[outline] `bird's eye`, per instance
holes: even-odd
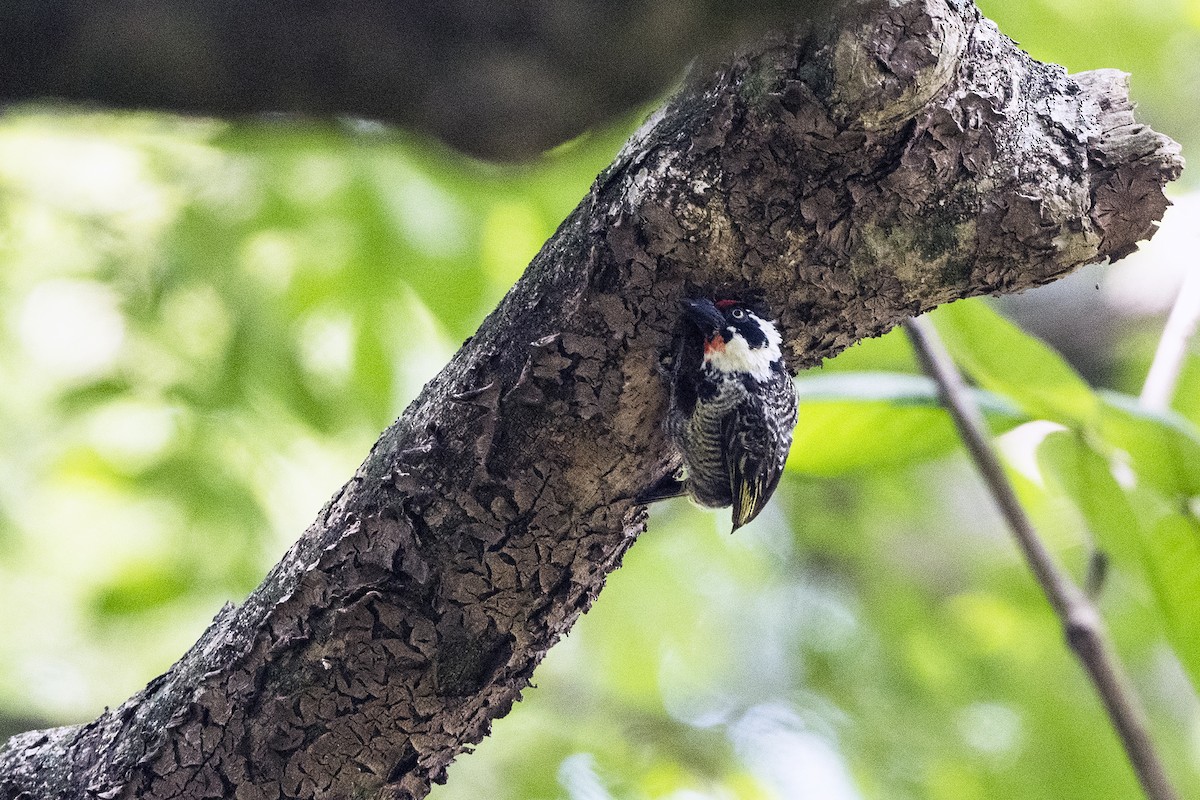
[[[731,316],[736,319],[741,319],[745,317],[745,311],[740,308],[736,308],[731,312]]]

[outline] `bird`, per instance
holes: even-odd
[[[766,505],[777,486],[789,452],[798,415],[797,393],[781,352],[782,335],[762,308],[736,299],[702,297],[684,300],[676,351],[670,367],[670,395],[666,427],[668,435],[682,457],[682,468],[659,481],[639,499],[648,502],[686,494],[699,506],[709,508],[731,507],[733,532],[753,520]]]

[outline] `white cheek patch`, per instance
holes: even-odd
[[[760,319],[753,314],[749,314],[750,319],[758,324],[767,339],[765,346],[752,349],[741,335],[733,335],[723,348],[710,350],[705,353],[705,361],[715,368],[724,372],[735,372],[746,373],[758,380],[767,380],[771,375],[771,364],[781,358],[781,337],[773,324]]]

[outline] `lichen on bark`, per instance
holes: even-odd
[[[460,751],[481,738],[521,694],[538,662],[594,599],[646,522],[635,496],[679,463],[662,430],[665,397],[658,359],[670,346],[679,299],[692,292],[755,292],[780,317],[791,365],[806,368],[939,303],[971,295],[1015,291],[1054,279],[1085,263],[1122,256],[1148,234],[1165,206],[1161,189],[1183,166],[1173,142],[1133,122],[1123,80],[1109,72],[1076,76],[1031,60],[968,3],[955,0],[909,0],[871,6],[851,20],[769,37],[710,75],[695,77],[634,136],[476,334],[379,440],[358,471],[247,601],[223,611],[197,646],[147,689],[87,726],[15,736],[0,753],[0,796],[73,797],[422,797]]]

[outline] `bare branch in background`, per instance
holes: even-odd
[[[1187,350],[1188,343],[1200,322],[1200,272],[1193,270],[1186,274],[1163,331],[1139,398],[1141,405],[1154,411],[1165,411],[1170,408]]]
[[[1115,653],[1098,608],[1057,564],[1025,513],[990,442],[987,427],[958,370],[928,321],[910,318],[904,325],[924,371],[933,379],[969,453],[1000,510],[1030,568],[1062,624],[1067,643],[1079,658],[1102,700],[1148,798],[1152,800],[1176,800],[1177,796],[1149,735],[1145,713]]]
[[[554,0],[445,0],[433,4],[406,0],[326,0],[320,3],[238,0],[226,4],[195,0],[107,0],[4,3],[0,10],[0,102],[63,101],[117,109],[147,109],[224,117],[287,114],[321,118],[336,115],[377,121],[428,134],[473,155],[500,160],[527,159],[596,127],[611,124],[666,92],[694,58],[718,58],[734,48],[828,8],[830,0],[751,0],[735,3],[706,0],[611,0],[601,3]]]

